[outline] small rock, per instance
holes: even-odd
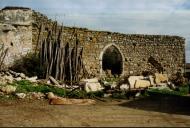
[[[24,93],[16,93],[16,96],[20,99],[24,99],[26,96],[26,94]]]
[[[52,99],[55,98],[55,94],[54,96],[53,92],[48,92],[47,97],[48,99]]]
[[[7,75],[5,76],[4,77],[8,84],[9,83],[13,83],[14,78],[13,77],[12,75],[8,76]]]
[[[104,94],[104,97],[107,98],[112,96],[112,94]]]
[[[23,79],[20,77],[14,78],[16,81],[21,81]]]
[[[138,97],[142,94],[139,92],[137,92],[135,96],[136,97]]]
[[[49,81],[48,79],[47,84],[51,84],[50,79]]]
[[[16,91],[16,87],[14,86],[8,85],[4,87],[2,87],[1,91],[5,93],[10,94]]]
[[[25,77],[27,76],[23,73],[20,73],[20,77],[23,79],[27,78]]]
[[[29,77],[31,78],[26,77],[26,80],[29,80],[31,82],[37,82],[37,78],[39,77],[35,76],[33,77]]]

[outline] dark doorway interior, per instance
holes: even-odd
[[[104,71],[109,70],[111,70],[112,75],[118,75],[122,74],[122,62],[123,64],[122,60],[122,56],[119,50],[114,46],[109,46],[111,47],[107,48],[103,55],[103,58],[102,63],[103,67],[102,67]]]

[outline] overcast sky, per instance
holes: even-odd
[[[190,62],[190,0],[0,0],[0,8],[7,6],[22,6],[29,7],[33,9],[41,12],[52,18],[64,23],[64,25],[70,26],[85,27],[91,29],[100,30],[104,30],[120,32],[130,34],[147,34],[176,35],[181,36],[186,38],[186,62]]]

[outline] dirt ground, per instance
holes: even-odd
[[[149,126],[156,126],[160,127],[169,126],[175,127],[184,126],[190,126],[190,114],[189,105],[185,105],[180,101],[175,102],[168,101],[168,99],[161,100],[148,98],[142,98],[144,99],[128,100],[106,100],[106,102],[98,101],[96,105],[83,106],[71,105],[49,105],[47,100],[0,100],[0,127],[10,127],[15,126],[20,127],[31,126],[48,127],[53,126],[51,127],[59,126],[57,127],[70,126],[79,126],[87,127],[94,126],[129,126],[142,126],[140,127]]]

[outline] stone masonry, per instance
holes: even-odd
[[[68,43],[72,45],[77,39],[72,37],[74,32],[78,33],[77,34],[77,38],[81,47],[83,47],[83,60],[86,68],[89,73],[95,76],[99,76],[103,74],[102,65],[102,59],[105,50],[111,46],[114,46],[120,53],[122,57],[122,75],[141,75],[145,71],[158,72],[158,71],[154,64],[149,63],[149,59],[152,58],[163,68],[165,73],[169,74],[169,76],[175,73],[180,70],[184,73],[185,65],[185,39],[181,37],[176,36],[160,35],[147,35],[123,34],[114,32],[98,31],[89,30],[84,28],[78,28],[64,27],[62,38],[62,45]],[[30,9],[22,8],[16,8],[12,9],[8,8],[0,11],[0,43],[4,43],[8,47],[11,49],[9,55],[9,56],[6,60],[6,64],[12,63],[15,57],[20,57],[35,48],[38,40],[39,29],[42,23],[43,25],[43,31],[41,35],[40,39],[46,36],[51,27],[54,22],[44,15],[38,12],[36,12]]]
[[[28,52],[32,51],[32,12],[30,9],[26,8],[5,8],[1,10],[0,11],[0,46],[4,45],[6,49],[7,47],[8,49],[8,53],[5,59],[5,64],[8,65],[12,65],[16,59],[18,59],[22,56],[26,55]]]

